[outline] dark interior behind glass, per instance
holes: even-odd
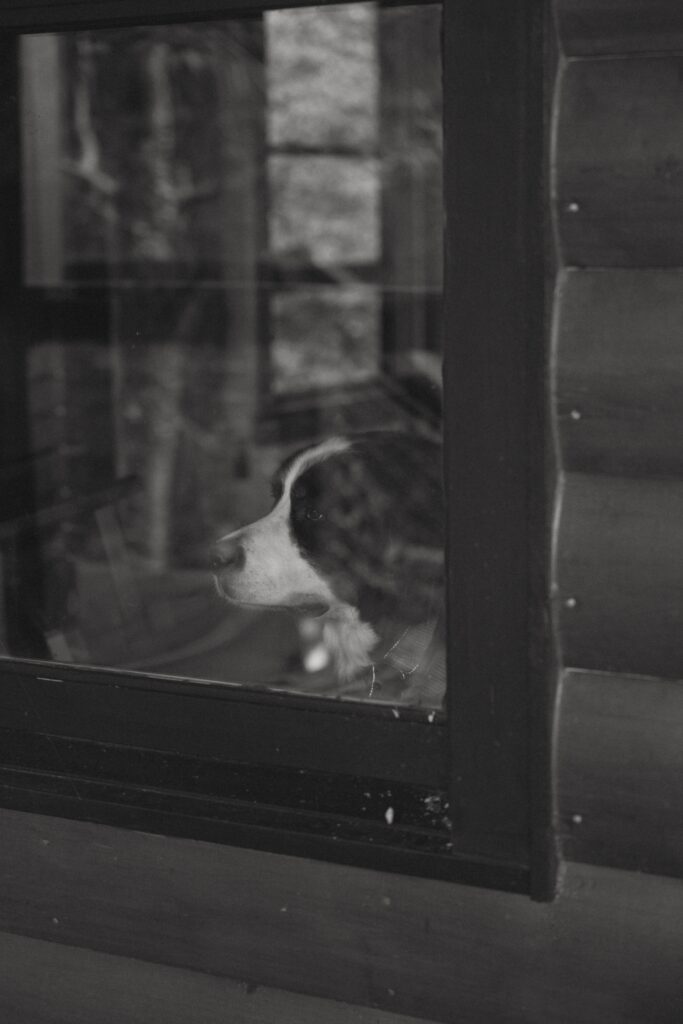
[[[269,513],[272,485],[283,458],[332,436],[389,430],[437,444],[441,433],[442,142],[439,4],[390,7],[361,3],[273,12],[240,20],[29,35],[21,37],[18,171],[21,175],[21,280],[4,386],[16,411],[2,441],[0,515],[0,653],[9,656],[292,691],[317,696],[441,706],[444,688],[417,693],[376,668],[341,684],[324,641],[324,616],[230,605],[217,596],[207,558],[213,541]],[[433,610],[406,635],[419,646],[440,644],[437,599]],[[430,565],[442,558],[439,538],[419,556]],[[416,475],[405,475],[406,494],[420,487]],[[14,144],[9,131],[2,147],[10,161]]]

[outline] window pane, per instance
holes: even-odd
[[[266,16],[264,27],[268,52],[266,75],[269,102],[266,117],[269,144],[273,147],[293,147],[375,152],[377,145],[380,76],[377,55],[377,14],[374,3],[358,3],[310,9],[275,11]]]
[[[284,156],[273,154],[269,161],[269,180],[270,212],[269,235],[270,249],[276,258],[290,258],[322,268],[342,267],[347,264],[371,267],[377,264],[379,255],[379,167],[377,161],[356,157],[306,155]]]
[[[349,699],[441,708],[444,691],[442,502],[439,447],[442,256],[440,6],[349,4],[263,13],[262,18],[25,36],[18,47],[16,119],[3,119],[4,185],[21,197],[21,232],[13,231],[9,204],[3,233],[19,244],[2,268],[9,299],[2,315],[5,405],[0,468],[0,650],[1,654]]]
[[[277,392],[295,392],[307,389],[313,377],[317,388],[371,380],[377,375],[380,356],[379,336],[380,320],[380,297],[377,288],[362,284],[345,284],[284,290],[274,295],[271,305],[272,329],[271,352],[273,372],[273,385]]]

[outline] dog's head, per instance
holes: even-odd
[[[443,506],[440,447],[429,441],[396,432],[379,431],[335,438],[297,452],[282,465],[273,482],[275,505],[264,518],[222,537],[213,548],[213,566],[218,593],[229,601],[254,606],[313,610],[319,614],[353,608],[359,619],[377,629],[380,623],[394,622],[397,628],[423,621],[438,610],[443,572]]]

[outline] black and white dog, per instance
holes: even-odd
[[[376,431],[334,438],[296,452],[280,467],[273,482],[274,507],[266,516],[221,538],[214,546],[212,562],[218,594],[229,602],[264,608],[282,607],[321,617],[322,635],[345,693],[409,704],[440,706],[445,686],[442,619],[443,587],[443,501],[440,446],[432,441],[398,432]]]

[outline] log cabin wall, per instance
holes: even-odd
[[[559,821],[564,853],[570,858],[681,876],[683,868],[683,772],[683,470],[683,7],[674,0],[555,0],[554,9],[560,54],[553,95],[552,190],[558,266],[553,303],[553,402],[561,476],[557,507],[554,565],[558,631],[563,665],[558,713],[557,773]]]

